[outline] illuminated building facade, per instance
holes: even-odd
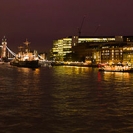
[[[74,53],[77,57],[75,61],[83,61],[89,64],[95,64],[108,62],[109,63],[128,62],[129,62],[133,63],[133,36],[107,36],[99,37],[93,36],[95,37],[90,36],[86,37],[82,37],[78,38],[77,36],[72,36],[74,37],[70,37],[61,39],[54,41],[52,51],[52,55],[54,60],[59,61],[64,61],[65,57],[68,55],[72,56]]]
[[[53,43],[52,53],[53,59],[59,61],[63,61],[64,60],[64,56],[68,53],[71,53],[72,51],[72,39],[70,38],[62,38],[64,39],[55,40]]]
[[[109,64],[116,63],[120,63],[118,62],[127,63],[132,63],[133,65],[133,36],[116,36],[115,39],[115,41],[101,42],[90,42],[77,44],[77,46],[73,47],[73,51],[80,57],[78,58],[84,57],[84,61],[89,64],[107,63],[111,63]],[[84,49],[83,47],[84,45]]]
[[[132,42],[128,42],[127,45],[126,44],[123,48],[123,62],[129,62],[133,64],[133,40]]]
[[[85,36],[87,37],[82,37],[78,38],[78,36],[69,36],[71,37],[64,38],[57,40],[56,39],[53,43],[52,53],[53,59],[59,61],[63,61],[65,56],[67,55],[65,54],[69,54],[73,52],[72,47],[77,46],[77,44],[87,42],[96,42],[94,43],[99,42],[111,42],[115,41],[115,37],[110,36],[112,37],[89,37]]]

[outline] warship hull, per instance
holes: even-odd
[[[27,61],[29,60],[25,61],[22,61],[14,60],[10,62],[10,65],[20,67],[33,68],[39,68],[40,66],[39,61],[37,60]]]

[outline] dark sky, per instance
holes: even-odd
[[[133,0],[0,0],[0,38],[2,39],[5,34],[8,41],[8,46],[12,51],[17,51],[18,46],[22,45],[26,38],[31,42],[31,48],[40,51],[38,52],[48,51],[51,49],[53,41],[54,40],[65,37],[74,35],[78,35],[78,27],[80,27],[83,18],[85,15],[84,23],[83,23],[81,35],[87,36],[98,35],[96,36],[122,35],[133,35]]]

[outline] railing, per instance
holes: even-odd
[[[17,56],[15,55],[17,54],[12,51],[6,46],[7,49],[13,56]]]

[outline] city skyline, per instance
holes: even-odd
[[[18,46],[22,45],[26,38],[31,42],[31,47],[41,52],[44,51],[48,51],[52,48],[53,40],[55,40],[69,36],[79,35],[78,29],[81,28],[81,36],[106,36],[123,35],[121,36],[128,35],[133,35],[133,26],[132,9],[133,1],[131,0],[126,1],[122,0],[107,0],[109,1],[101,0],[83,0],[78,1],[74,0],[70,1],[60,0],[57,1],[53,0],[48,1],[40,0],[25,0],[21,1],[15,0],[1,0],[0,9],[0,14],[1,18],[0,25],[0,35],[1,41],[4,36],[6,36],[8,45],[13,51],[17,51]]]

